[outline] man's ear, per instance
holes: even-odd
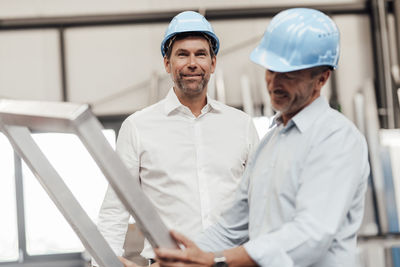
[[[327,69],[329,70],[327,70],[323,72],[319,75],[317,83],[318,87],[322,88],[325,85],[329,78],[331,73],[331,70]]]
[[[212,56],[211,69],[211,73],[214,73],[216,66],[216,59],[217,61],[216,56],[214,56],[213,58]]]
[[[167,56],[164,56],[164,66],[167,73],[171,73],[170,62],[168,58],[167,60]]]

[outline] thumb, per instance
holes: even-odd
[[[179,243],[183,245],[187,248],[190,247],[194,247],[195,245],[195,243],[188,238],[182,234],[177,232],[178,231],[171,230],[170,233],[173,239],[174,239]]]

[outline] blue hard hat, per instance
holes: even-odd
[[[323,13],[317,10],[305,8],[293,8],[278,13],[271,21],[259,45],[251,53],[250,58],[252,61],[270,70],[278,72],[287,72],[325,65],[330,66],[335,69],[337,67],[339,56],[339,31],[333,20]]]
[[[219,49],[219,40],[215,34],[210,23],[200,14],[196,12],[192,11],[184,11],[175,16],[171,21],[165,33],[164,38],[161,44],[161,53],[164,58],[166,51],[166,44],[169,39],[176,35],[180,33],[191,32],[198,32],[203,33],[210,37],[212,41],[213,46],[212,48],[216,56]]]

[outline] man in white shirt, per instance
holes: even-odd
[[[219,45],[219,41],[208,21],[200,14],[187,10],[174,17],[167,29],[161,48],[164,59],[165,70],[170,74],[174,84],[165,99],[130,116],[123,122],[117,141],[117,151],[135,179],[139,181],[143,190],[150,199],[168,228],[178,229],[191,238],[216,221],[222,211],[233,202],[233,193],[237,187],[252,151],[258,143],[258,136],[250,116],[238,110],[207,97],[207,86],[210,76],[214,72]],[[123,246],[128,224],[129,214],[109,186],[100,213],[98,227],[117,255],[123,255]],[[155,258],[150,243],[146,242],[141,255],[149,260]]]

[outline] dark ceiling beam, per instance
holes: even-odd
[[[279,12],[283,10],[288,8],[301,7],[305,7],[317,9],[331,15],[344,14],[368,14],[370,10],[370,6],[368,1],[364,2],[355,3],[347,4],[342,4],[308,5],[293,5],[270,7],[256,7],[237,9],[219,9],[211,10],[213,9],[206,10],[205,15],[208,19],[212,20],[245,19],[261,18],[266,17],[271,17],[275,15]]]
[[[81,27],[115,25],[165,23],[170,22],[171,18],[183,10],[176,10],[174,11],[152,12],[147,12],[119,14],[89,15],[69,16],[47,17],[16,18],[10,19],[0,19],[0,30],[33,29],[56,28]],[[330,15],[341,14],[368,14],[370,11],[369,1],[356,3],[335,5],[336,4],[319,5],[273,6],[238,8],[214,9],[207,9],[200,11],[207,19],[212,20],[250,19],[259,18],[271,17],[282,10],[291,7],[308,7],[318,9]]]

